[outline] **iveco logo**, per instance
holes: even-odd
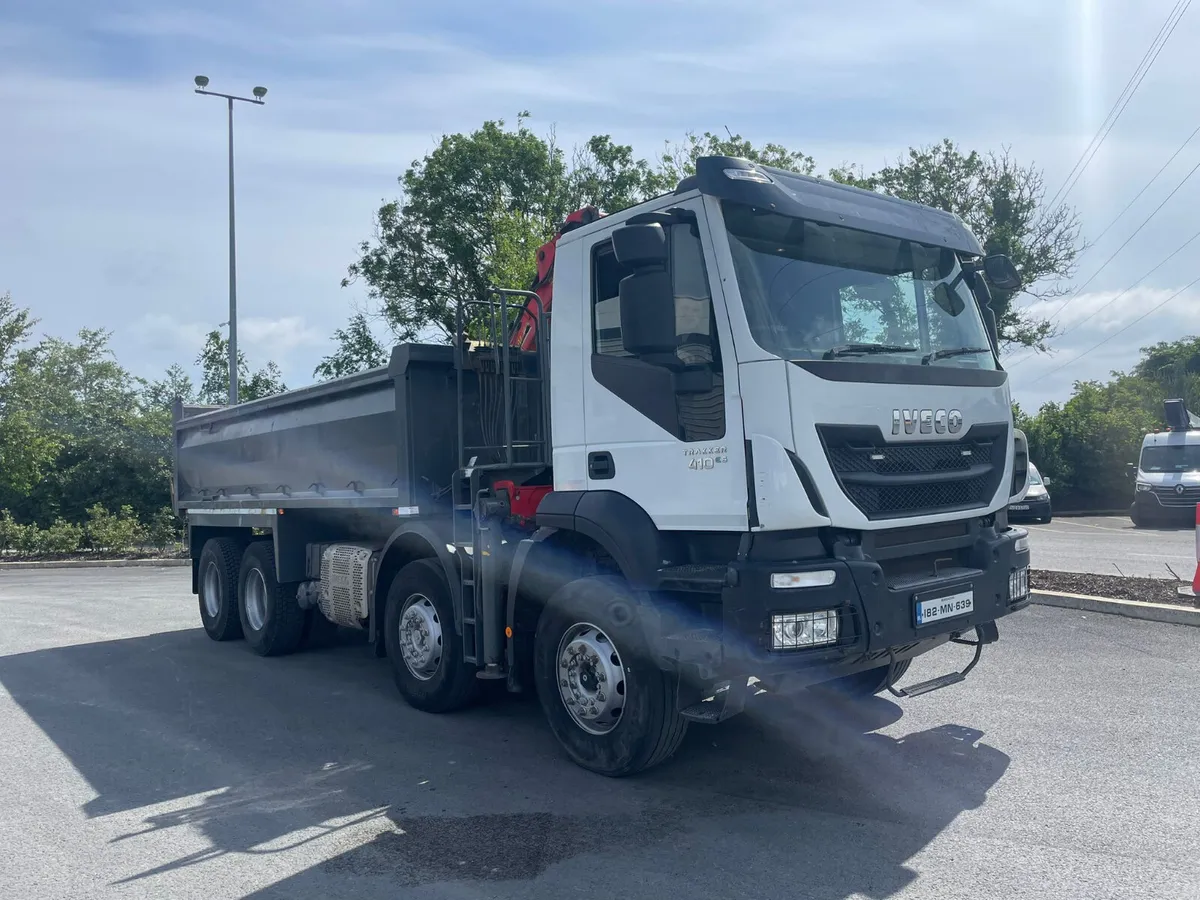
[[[894,409],[892,420],[892,435],[922,433],[955,434],[961,431],[963,424],[963,415],[958,409]]]

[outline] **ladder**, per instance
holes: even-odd
[[[542,313],[540,296],[532,292],[490,288],[484,301],[461,301],[457,307],[455,354],[458,464],[453,487],[453,546],[458,561],[464,660],[477,666],[479,679],[506,678],[504,633],[508,552],[499,530],[509,511],[507,498],[491,489],[492,482],[548,469],[550,454],[550,431],[548,318]],[[532,351],[510,347],[511,324],[530,314],[529,308],[538,312]],[[502,393],[497,409],[489,409],[484,397],[489,386]],[[493,435],[486,418],[496,412],[501,412],[500,435]],[[468,410],[478,410],[480,422],[468,421]],[[483,315],[467,318],[467,309],[483,309]],[[469,341],[469,331],[483,332],[481,340]]]

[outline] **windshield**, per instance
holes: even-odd
[[[722,205],[738,282],[750,328],[756,342],[765,349],[789,360],[878,358],[882,361],[989,369],[997,368],[985,328],[955,253],[947,249],[787,216],[744,204],[724,200]]]
[[[1200,471],[1200,445],[1176,445],[1172,446],[1147,446],[1142,451],[1140,468],[1146,473],[1185,472]]]
[[[1028,469],[1029,485],[1040,485],[1043,483],[1040,474],[1034,465],[1031,462]]]

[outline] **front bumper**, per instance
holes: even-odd
[[[1147,521],[1169,524],[1189,525],[1194,523],[1197,503],[1193,501],[1190,495],[1181,500],[1173,493],[1162,495],[1157,491],[1135,491],[1134,505],[1138,514]]]
[[[677,641],[671,655],[677,663],[697,662],[705,680],[731,680],[743,675],[774,681],[776,687],[803,687],[920,655],[950,640],[1029,605],[1027,576],[1023,595],[1011,596],[1013,573],[1029,569],[1029,550],[1016,544],[1025,531],[980,529],[969,546],[959,548],[959,560],[967,565],[936,567],[938,574],[896,574],[896,568],[867,555],[786,561],[740,561],[733,563],[721,597],[722,628],[715,648],[711,638],[695,656]],[[837,610],[839,626],[838,643],[805,649],[773,650],[771,644],[771,615],[817,611]],[[955,594],[971,589],[975,608],[968,614],[920,625],[916,624],[915,599]],[[784,589],[771,588],[772,572],[835,571],[835,581],[827,586]]]
[[[1051,518],[1052,510],[1049,494],[1033,498],[1028,497],[1019,502],[1008,507],[1008,515],[1009,521],[1033,521]]]

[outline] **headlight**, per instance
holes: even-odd
[[[770,584],[773,589],[788,589],[812,587],[820,587],[832,585],[836,579],[836,572],[832,570],[818,570],[814,571],[789,573],[771,573]]]
[[[1151,485],[1147,483],[1141,482],[1136,482],[1136,492],[1145,492],[1151,490]]]
[[[1010,571],[1009,598],[1010,603],[1023,599],[1029,595],[1029,571],[1027,567]]]
[[[837,610],[824,610],[814,612],[771,615],[772,633],[772,650],[780,650],[805,648],[837,643],[839,622]]]

